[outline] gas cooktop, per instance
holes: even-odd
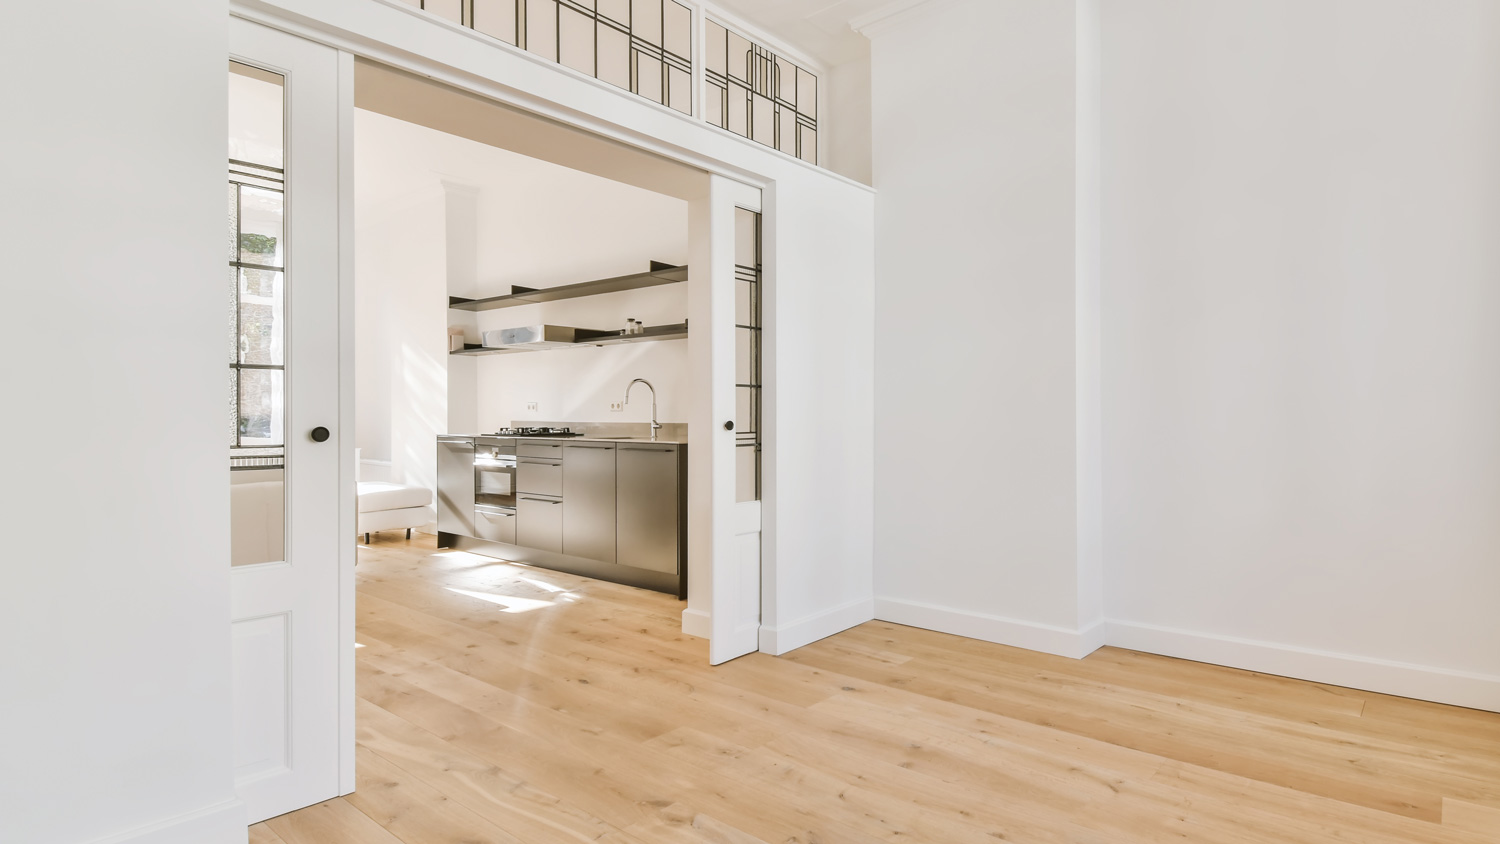
[[[522,427],[520,428],[503,428],[489,436],[508,437],[546,437],[550,438],[582,436],[581,432],[573,432],[567,427]]]

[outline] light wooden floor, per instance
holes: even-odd
[[[1493,844],[1500,839],[1500,716],[1110,649],[1076,662],[875,621],[777,659],[756,654],[710,669],[704,642],[680,635],[679,603],[666,596],[461,554],[434,554],[430,536],[407,543],[393,533],[359,554],[358,791],[251,828],[255,844],[509,844],[516,842],[849,844],[853,842],[1066,842],[1070,844],[1307,842]]]

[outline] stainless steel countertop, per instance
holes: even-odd
[[[513,440],[519,443],[532,441],[553,443],[584,442],[594,442],[620,444],[624,445],[635,444],[687,445],[687,440],[678,438],[660,437],[653,441],[649,436],[625,437],[598,437],[588,436],[554,437],[535,436],[515,437],[498,436],[491,434],[443,434],[440,438],[476,439],[480,438]]]

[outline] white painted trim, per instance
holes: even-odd
[[[1500,677],[1286,645],[1113,620],[1108,622],[1107,644],[1122,648],[1297,679],[1489,711],[1500,712]]]
[[[877,597],[874,601],[874,617],[880,620],[1031,650],[1078,659],[1086,656],[1104,643],[1106,625],[1102,621],[1080,630],[1076,630],[918,602]]]
[[[761,626],[759,634],[759,651],[775,655],[780,655],[872,620],[875,616],[873,598],[861,598],[803,618],[797,621],[776,628]]]
[[[360,459],[359,463],[363,466],[372,466],[388,468],[392,466],[392,461],[386,460]]]
[[[235,798],[126,831],[91,840],[86,844],[245,844],[247,833],[246,807],[239,799]]]
[[[1101,618],[1078,630],[1079,643],[1078,658],[1083,658],[1108,644],[1109,626],[1107,620]]]
[[[1104,645],[1320,683],[1500,713],[1500,676],[1446,669],[1287,645],[1115,620],[1101,621],[1077,630],[910,601],[876,597],[873,616],[880,620],[1072,658],[1083,658]],[[783,651],[790,650],[785,639],[780,641]],[[762,630],[762,641],[766,643],[769,631]]]
[[[338,229],[339,247],[338,268],[339,444],[353,444],[357,410],[355,369],[356,361],[356,299],[355,246],[356,240],[354,142],[354,55],[346,50],[338,53]],[[339,685],[338,714],[339,795],[353,793],[356,785],[356,595],[355,584],[356,548],[347,540],[358,521],[355,481],[361,474],[352,460],[353,449],[341,448],[340,485],[340,548],[338,564],[338,644],[341,651],[338,662]]]
[[[869,13],[850,19],[849,26],[853,31],[872,39],[894,28],[908,23],[915,18],[969,0],[895,0]]]
[[[687,635],[705,639],[710,639],[712,628],[711,615],[705,611],[697,609],[684,609],[681,614],[682,620],[682,632]]]

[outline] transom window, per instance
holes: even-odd
[[[578,71],[685,114],[693,114],[695,6],[676,0],[401,0],[407,4]],[[819,82],[817,74],[715,20],[704,18],[703,62],[704,111],[698,115],[705,122],[813,164],[819,164]]]

